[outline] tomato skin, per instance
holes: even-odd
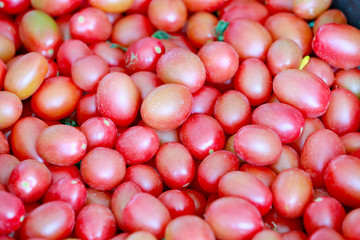
[[[76,120],[77,124],[81,126],[85,121],[93,117],[100,117],[100,113],[98,113],[96,105],[96,93],[85,93],[80,99],[77,106],[76,111]]]
[[[157,171],[153,167],[143,164],[136,164],[131,166],[126,169],[126,174],[124,180],[125,181],[130,181],[134,183],[140,188],[142,192],[145,192],[157,197],[163,192],[163,183],[161,177]]]
[[[339,136],[333,132],[327,129],[321,129],[323,130],[318,130],[311,134],[307,139],[301,152],[300,159],[300,164],[301,168],[305,170],[310,176],[312,180],[313,186],[318,188],[325,187],[324,180],[324,174],[327,166],[330,161],[336,156],[345,154],[345,148]]]
[[[86,189],[83,183],[79,179],[67,177],[59,180],[52,185],[45,194],[43,199],[43,203],[59,200],[67,202],[71,205],[74,210],[76,214],[85,206],[86,200]]]
[[[326,112],[320,117],[325,127],[333,131],[339,135],[342,135],[347,133],[359,131],[360,129],[360,122],[356,120],[360,118],[360,100],[353,93],[346,89],[342,88],[338,88],[333,90],[332,89],[330,103],[328,108]]]
[[[340,87],[345,88],[351,91],[352,92],[360,99],[360,69],[352,69],[348,70],[343,70],[337,71],[335,75],[334,88],[336,88]]]
[[[114,147],[117,135],[117,130],[116,126],[110,119],[102,117],[92,117],[87,120],[80,126],[80,130],[83,132],[86,137],[87,141],[87,149],[88,151],[96,147],[103,147],[112,148]]]
[[[242,19],[235,19],[229,23],[229,25],[224,34],[224,42],[225,42],[233,46],[239,56],[240,61],[253,57],[261,60],[265,60],[267,52],[269,48],[273,41],[271,36],[268,30],[262,25],[258,22],[250,20]]]
[[[6,74],[4,81],[4,90],[9,91],[14,93],[22,100],[29,98],[39,87],[42,83],[47,73],[48,69],[48,64],[45,58],[38,53],[32,52],[24,55],[11,65]]]
[[[271,229],[276,229],[279,233],[283,234],[287,232],[294,231],[299,231],[305,234],[304,231],[303,221],[301,217],[297,218],[288,218],[284,217],[278,213],[276,209],[273,207],[267,214],[263,216],[263,220],[266,226],[270,228]]]
[[[184,192],[190,196],[193,200],[195,204],[195,214],[193,215],[198,215],[196,216],[202,217],[205,212],[206,205],[207,201],[206,197],[201,193],[191,188],[188,188],[183,190],[183,192]]]
[[[84,180],[89,186],[95,189],[100,190],[109,190],[114,188],[121,183],[125,176],[126,168],[124,159],[122,155],[116,151],[112,149],[103,147],[96,147],[87,153],[83,158],[81,164],[80,170]]]
[[[298,1],[294,2],[293,7],[293,11],[295,14],[303,19],[310,20],[317,18],[319,15],[329,8],[332,2],[331,0],[317,0],[313,1],[309,1],[311,2],[305,1]]]
[[[253,204],[259,211],[262,216],[268,212],[272,206],[273,198],[272,194],[269,188],[253,175],[247,172],[241,171],[231,171],[222,176],[219,181],[218,188],[218,192],[220,197],[225,196],[231,196],[243,198]]]
[[[218,185],[221,178],[223,176],[228,172],[235,171],[239,169],[239,160],[235,153],[225,150],[219,150],[207,156],[200,164],[197,171],[197,177],[201,188],[207,192],[212,193],[218,193]]]
[[[360,210],[359,208],[351,210],[348,214],[347,212],[347,214],[343,220],[342,225],[342,232],[343,236],[347,239],[357,239],[360,233],[359,229],[357,226],[358,221],[360,218]]]
[[[356,208],[360,206],[360,190],[356,183],[360,177],[357,173],[360,168],[360,159],[356,157],[348,155],[340,155],[332,159],[328,165],[325,171],[324,178],[325,185],[327,190],[331,196],[335,198],[344,205]]]
[[[205,67],[203,63],[200,58],[189,50],[179,47],[177,47],[170,50],[161,56],[157,63],[156,70],[159,79],[165,83],[172,83],[181,84],[189,88],[192,94],[193,93],[200,89],[204,85],[206,77],[206,72]]]
[[[92,6],[97,8],[100,9],[105,12],[116,13],[121,13],[127,11],[132,5],[135,1],[133,0],[122,0],[118,1],[106,0],[89,0],[89,4]]]
[[[308,205],[304,213],[303,219],[304,225],[306,232],[310,235],[318,229],[324,227],[328,227],[332,228],[341,234],[342,223],[346,215],[344,208],[339,201],[334,198],[330,197],[319,197],[321,198],[316,198],[313,202]]]
[[[310,72],[318,76],[325,82],[328,87],[330,87],[333,85],[334,81],[335,80],[333,71],[330,65],[324,61],[316,57],[311,57],[306,65],[303,70]]]
[[[219,9],[226,1],[224,0],[183,0],[188,10],[192,12],[201,12],[199,11],[213,12]]]
[[[254,125],[247,125],[239,129],[235,136],[234,141],[234,148],[236,152],[244,161],[255,165],[264,166],[269,165],[275,163],[280,156],[282,148],[281,140],[277,134],[273,130],[266,126],[253,124]]]
[[[236,74],[233,79],[234,83],[234,88],[242,93],[247,97],[249,101],[252,106],[257,106],[264,103],[270,96],[272,89],[272,78],[268,68],[263,61],[256,58],[248,58],[241,63]]]
[[[214,112],[214,106],[217,99],[221,94],[219,90],[215,88],[210,86],[205,85],[202,87],[197,91],[192,94],[193,98],[193,102],[192,107],[191,114],[197,113],[204,114],[211,116],[213,116]]]
[[[215,39],[215,35],[213,30],[216,26],[218,22],[218,20],[213,14],[206,12],[196,12],[188,18],[185,29],[186,35],[189,41],[196,47],[200,48],[210,41],[214,40]]]
[[[55,57],[57,51],[62,41],[61,33],[55,21],[51,16],[44,12],[39,10],[31,10],[25,14],[20,21],[19,30],[20,37],[24,46],[30,51],[38,52],[47,58],[51,58]]]
[[[94,54],[100,57],[104,60],[106,61],[109,66],[110,67],[121,66],[122,64],[122,60],[124,55],[124,51],[120,49],[115,47],[109,42],[100,42],[90,45],[90,48],[93,53]]]
[[[116,224],[115,219],[110,209],[100,204],[93,203],[86,206],[81,210],[77,216],[75,226],[75,234],[77,238],[84,239],[108,239],[114,236],[116,231]]]
[[[48,126],[45,122],[38,118],[34,117],[26,117],[19,120],[13,127],[12,132],[10,136],[10,140],[12,152],[12,154],[18,158],[19,160],[34,159],[44,163],[44,161],[39,155],[36,150],[36,141],[41,132]]]
[[[281,103],[266,103],[256,108],[251,116],[253,124],[262,124],[269,127],[275,131],[279,136],[282,143],[284,144],[292,142],[299,138],[302,132],[304,125],[305,120],[304,117],[299,110],[287,104]]]
[[[8,183],[9,178],[11,173],[13,170],[20,162],[17,158],[12,155],[8,154],[0,154],[0,164],[2,167],[1,171],[0,172],[0,184],[6,186]]]
[[[154,157],[159,147],[159,139],[155,131],[149,127],[137,126],[133,126],[122,133],[117,139],[115,145],[115,149],[123,155],[126,163],[128,165],[147,162],[153,157]]]
[[[224,93],[220,96],[218,98],[215,104],[214,109],[214,115],[215,119],[219,122],[223,129],[225,133],[230,135],[234,134],[242,127],[250,123],[251,109],[250,103],[246,96],[240,92],[235,90],[229,90]]]
[[[242,171],[249,173],[253,175],[263,183],[266,187],[270,188],[273,182],[276,177],[277,176],[275,172],[268,167],[262,166],[253,165],[248,163],[246,163],[242,165],[239,170]]]
[[[124,223],[126,228],[131,232],[140,230],[144,230],[149,232],[153,234],[158,238],[162,238],[164,235],[165,229],[167,225],[171,220],[170,213],[162,202],[153,196],[147,193],[136,193],[131,199],[125,207],[122,214],[123,219],[127,219]]]
[[[165,191],[161,194],[159,195],[158,199],[166,206],[169,211],[170,215],[172,219],[182,216],[187,215],[194,215],[195,211],[195,204],[191,197],[189,196],[184,192],[180,190],[172,189]]]
[[[261,215],[255,206],[243,199],[236,197],[231,197],[227,196],[218,199],[211,203],[207,209],[204,216],[206,220],[212,228],[217,238],[222,239],[249,239],[253,236],[265,226],[262,220]]]
[[[118,72],[114,72],[106,75],[100,80],[96,93],[96,103],[97,109],[101,116],[109,118],[118,126],[127,126],[131,124],[135,119],[139,109],[140,105],[140,94],[138,89],[129,76],[123,73]]]
[[[222,150],[225,144],[225,135],[223,130],[220,124],[213,118],[207,115],[201,114],[197,114],[189,117],[184,123],[181,127],[180,132],[180,140],[183,145],[187,148],[194,158],[199,160],[203,160],[207,156],[213,151]]]
[[[43,159],[49,163],[56,165],[63,166],[69,166],[74,164],[80,161],[86,152],[87,145],[87,141],[85,135],[81,131],[74,127],[60,124],[56,124],[48,127],[41,132],[37,139],[36,145],[36,149],[38,153]]]
[[[50,0],[31,0],[31,4],[34,9],[40,10],[54,17],[58,17],[59,16],[64,15],[73,11],[80,7],[82,3],[82,0],[60,0],[56,1]]]
[[[5,91],[0,91],[0,130],[2,130],[10,127],[11,126],[20,118],[23,111],[23,105],[21,101],[18,96],[11,92]]]
[[[96,8],[90,7],[81,10],[81,11],[77,12],[71,17],[70,22],[70,30],[72,38],[78,39],[88,44],[94,43],[107,40],[110,37],[112,29],[112,25],[104,12]]]
[[[0,234],[9,234],[19,229],[24,219],[25,215],[25,210],[24,206],[22,202],[19,198],[12,194],[4,191],[0,191]]]
[[[10,153],[10,148],[9,143],[7,139],[2,131],[0,131],[0,154],[6,154]]]
[[[312,200],[313,194],[313,189],[311,179],[307,173],[303,170],[296,168],[291,168],[285,170],[278,174],[272,185],[271,189],[273,194],[274,199],[273,200],[275,208],[279,214],[287,218],[297,218],[302,216],[308,203]]]
[[[82,90],[80,90],[70,78],[61,76],[53,77],[45,80],[39,88],[33,95],[31,99],[31,107],[35,114],[41,118],[45,120],[59,120],[71,114],[76,108],[80,99],[82,94]]]
[[[284,170],[290,168],[299,168],[300,165],[299,160],[300,159],[299,155],[295,149],[288,145],[283,145],[282,148],[282,152],[278,160],[278,161],[268,167],[272,170],[277,174],[278,174]]]
[[[178,240],[192,239],[203,240],[216,240],[215,236],[211,228],[208,223],[201,218],[193,215],[189,215],[187,216],[182,216],[172,220],[166,227],[165,232],[165,239]]]
[[[176,32],[182,28],[185,24],[187,19],[187,11],[186,6],[182,0],[152,0],[148,7],[148,17],[151,22],[157,29],[162,30],[168,32]]]
[[[328,9],[316,18],[314,22],[313,30],[314,36],[321,25],[328,23],[336,23],[347,24],[347,19],[345,15],[341,10],[337,9]]]
[[[124,61],[124,66],[127,71],[132,74],[139,71],[148,71],[155,72],[157,63],[159,59],[165,52],[165,48],[161,41],[155,38],[151,37],[147,37],[140,39],[130,45],[123,57]]]
[[[18,14],[24,11],[29,8],[30,4],[30,0],[4,0],[3,2],[3,6],[1,10],[8,14],[14,15],[12,14]]]
[[[303,55],[308,55],[312,52],[311,44],[313,36],[312,31],[307,22],[299,17],[292,13],[285,12],[281,12],[272,15],[266,19],[264,26],[270,33],[274,41],[275,41],[281,38],[288,38],[292,40],[298,44],[302,50]]]
[[[308,240],[318,240],[327,239],[340,240],[344,240],[344,238],[337,232],[333,229],[331,228],[325,227],[319,229],[309,236]]]
[[[41,205],[29,213],[24,222],[21,228],[20,233],[21,239],[39,238],[52,239],[63,239],[69,236],[74,228],[75,222],[75,216],[74,211],[69,203],[62,201],[52,201]]]
[[[360,64],[360,30],[352,26],[346,24],[334,23],[329,23],[323,25],[318,29],[316,33],[312,44],[315,54],[328,63],[333,66],[344,69],[349,69],[358,67]]]
[[[130,76],[134,83],[140,91],[141,99],[144,100],[147,95],[154,89],[159,86],[163,84],[155,73],[147,71],[140,71],[135,73]]]
[[[112,195],[111,200],[111,209],[113,213],[116,220],[116,222],[119,228],[124,231],[128,231],[125,227],[122,215],[122,213],[125,207],[131,199],[136,193],[142,192],[142,191],[139,186],[138,187],[136,183],[133,182],[125,181],[119,185],[115,190]]]
[[[191,112],[192,102],[192,96],[190,90],[186,87],[179,84],[165,84],[156,88],[146,96],[141,105],[140,111],[142,119],[145,123],[147,125],[157,130],[170,130],[178,128],[183,122],[187,119]]]
[[[76,165],[66,166],[49,165],[48,168],[51,174],[52,185],[56,183],[58,181],[65,178],[73,178],[78,180],[82,183],[84,184],[84,181],[82,177],[79,169]]]
[[[330,102],[331,94],[329,87],[325,84],[323,80],[314,74],[305,71],[294,69],[290,69],[284,71],[280,73],[274,78],[273,85],[273,90],[275,94],[279,101],[291,105],[299,110],[306,117],[312,117],[310,118],[318,117],[324,114],[329,106]]]
[[[51,175],[48,169],[44,164],[37,161],[29,159],[23,161],[16,166],[11,173],[9,178],[8,187],[9,192],[15,195],[20,198],[24,202],[33,202],[38,200],[43,197],[46,192],[50,186],[51,182]]]

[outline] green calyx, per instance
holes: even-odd
[[[60,122],[65,125],[67,125],[75,127],[79,126],[76,121],[73,120],[68,118],[64,118],[66,119],[61,119]]]
[[[224,41],[224,36],[223,36],[225,31],[227,28],[229,24],[230,23],[222,20],[221,21],[220,20],[214,30],[214,34],[217,40],[220,41]]]
[[[151,35],[151,37],[161,40],[167,40],[176,38],[176,36],[173,36],[169,34],[164,31],[160,30],[157,31]]]

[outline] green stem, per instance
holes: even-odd
[[[230,23],[222,20],[218,22],[217,27],[216,25],[214,32],[215,30],[215,36],[218,41],[224,41],[224,36],[223,36],[225,31],[227,28],[229,24]]]
[[[75,127],[79,126],[76,121],[73,120],[68,118],[64,118],[66,119],[61,119],[60,122],[65,125],[67,125]]]
[[[127,50],[128,49],[124,47],[115,43],[111,43],[110,47],[113,48],[118,48],[126,52]]]
[[[169,34],[164,31],[160,30],[156,31],[155,33],[153,33],[151,37],[156,38],[160,40],[167,40],[177,38],[176,36],[173,36]]]

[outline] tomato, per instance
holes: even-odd
[[[257,21],[242,19],[236,19],[231,21],[228,26],[224,33],[224,42],[228,43],[233,46],[238,54],[241,61],[242,61],[248,58],[258,58],[261,60],[265,60],[267,52],[269,48],[273,41],[271,36],[268,30],[262,25]]]
[[[337,232],[333,229],[331,228],[325,227],[319,229],[309,236],[308,240],[314,240],[327,239],[340,240],[344,240],[344,238]]]
[[[360,194],[359,189],[356,183],[358,180],[359,176],[357,172],[360,168],[360,159],[349,155],[340,155],[332,159],[328,165],[325,171],[324,178],[325,185],[327,190],[331,196],[336,198],[340,202],[343,204],[354,208],[359,206],[360,202]]]
[[[310,236],[314,232],[320,228],[325,227],[332,228],[341,234],[342,223],[344,219],[346,214],[344,208],[339,201],[334,198],[330,197],[319,197],[321,198],[316,198],[313,202],[309,204],[304,213],[303,220],[306,231]]]
[[[154,156],[157,151],[159,147],[159,139],[155,131],[150,128],[141,126],[133,126],[122,133],[117,139],[115,145],[115,149],[120,152],[123,156],[127,165],[139,163],[143,163],[148,161]]]
[[[96,93],[85,93],[80,99],[77,106],[76,115],[76,120],[77,124],[81,126],[85,121],[93,117],[100,117],[100,113],[97,111],[96,102]]]
[[[90,5],[99,9],[100,9],[105,12],[118,13],[124,12],[130,8],[135,1],[133,0],[122,0],[118,1],[106,0],[90,0],[89,3]]]
[[[158,29],[168,32],[175,32],[181,29],[185,25],[187,18],[187,10],[186,6],[182,0],[152,0],[148,7],[148,17],[152,24]]]
[[[45,120],[59,120],[71,114],[75,110],[78,103],[82,94],[82,90],[79,89],[70,78],[61,76],[57,76],[45,80],[39,88],[33,95],[31,99],[31,107],[35,114]]]
[[[30,4],[30,0],[4,0],[1,2],[3,2],[1,10],[8,14],[18,14],[24,11],[29,8]]]
[[[140,71],[148,71],[155,72],[157,63],[159,59],[165,52],[165,48],[161,41],[155,38],[149,37],[144,38],[140,39],[131,44],[124,55],[124,66],[127,71],[132,74],[132,73]]]
[[[61,179],[53,184],[48,190],[44,196],[43,203],[59,200],[64,201],[70,203],[76,214],[85,206],[86,198],[87,194],[86,193],[86,189],[83,183],[79,180],[75,178],[68,178],[70,177]]]
[[[239,170],[239,160],[237,156],[233,153],[229,151],[225,150],[221,150],[213,153],[207,156],[200,164],[197,171],[197,177],[201,188],[207,192],[212,193],[218,193],[218,185],[220,180],[222,176],[229,172]]]
[[[170,221],[165,230],[165,239],[178,240],[188,240],[192,239],[205,240],[216,240],[215,236],[211,228],[208,223],[201,218],[200,217],[188,215],[189,216],[182,216],[177,218]]]
[[[257,165],[264,166],[272,164],[276,162],[280,156],[282,148],[281,140],[277,134],[273,130],[266,126],[253,124],[254,125],[248,125],[241,128],[239,130],[236,134],[234,140],[234,148],[237,154],[245,161],[251,164]]]
[[[339,135],[342,135],[350,132],[354,132],[360,130],[360,122],[354,119],[359,119],[360,113],[360,100],[353,93],[346,89],[342,88],[336,88],[331,93],[331,97],[329,106],[327,110],[321,117],[321,119],[325,127],[333,131]]]
[[[110,22],[105,13],[98,9],[93,7],[89,7],[83,9],[72,16],[70,20],[70,30],[72,38],[78,39],[88,44],[106,40],[111,36],[112,26]]]
[[[135,13],[136,14],[130,14],[121,18],[117,21],[115,23],[112,30],[111,37],[111,41],[123,47],[129,47],[132,43],[145,37],[149,36],[154,32],[154,28],[151,23],[149,19],[143,15]]]
[[[24,202],[33,202],[41,199],[51,185],[51,175],[48,169],[44,164],[39,162],[35,160],[29,159],[30,160],[25,160],[20,163],[14,168],[9,177],[8,186],[9,192],[20,198]]]
[[[267,187],[270,188],[272,184],[276,177],[276,173],[269,168],[269,167],[253,165],[248,163],[246,163],[242,165],[239,170],[242,171],[249,173],[253,175],[259,180]]]
[[[135,183],[127,181],[125,181],[118,186],[113,193],[111,199],[111,209],[113,213],[119,228],[124,231],[128,231],[125,227],[124,222],[122,215],[122,213],[125,207],[131,199],[136,193],[142,192],[142,190]]]
[[[114,236],[116,231],[116,224],[115,219],[110,209],[100,204],[93,203],[86,206],[81,210],[77,216],[75,226],[75,233],[76,237],[83,239],[108,239]]]
[[[230,22],[231,21],[235,19],[244,19],[251,20],[259,22],[263,24],[266,19],[269,15],[269,12],[265,5],[259,2],[255,1],[244,1],[244,2],[236,4],[236,5],[230,7],[229,4],[226,10],[221,15],[221,20]]]
[[[325,187],[324,182],[324,175],[326,168],[328,164],[334,157],[345,154],[345,148],[339,136],[333,132],[327,129],[321,129],[323,130],[318,130],[311,134],[307,139],[301,152],[300,160],[300,164],[301,168],[305,170],[310,176],[314,187]]]
[[[273,164],[268,167],[273,170],[276,174],[278,174],[284,170],[290,168],[299,168],[300,164],[300,159],[299,155],[295,149],[288,145],[283,145],[281,154],[278,160]]]
[[[349,90],[353,93],[360,99],[360,69],[352,69],[348,70],[341,70],[337,72],[336,71],[334,85],[335,88],[340,87],[345,88]]]
[[[85,56],[89,55],[93,54],[92,53],[88,46],[83,42],[79,40],[75,39],[69,39],[61,44],[57,53],[56,60],[57,58],[57,63],[59,68],[60,74],[64,76],[71,76],[71,65],[77,60]]]
[[[193,200],[195,204],[195,214],[193,215],[196,215],[200,217],[202,217],[205,211],[207,200],[203,194],[198,191],[195,190],[190,188],[186,188],[188,189],[181,190],[190,196]]]
[[[253,240],[260,240],[264,239],[273,240],[281,240],[283,239],[281,235],[275,230],[268,229],[264,229],[256,234],[252,239]]]
[[[185,25],[186,31],[186,35],[189,40],[194,46],[199,48],[206,44],[207,43],[215,39],[215,35],[213,30],[216,26],[218,22],[218,20],[213,14],[206,12],[196,12],[188,18],[186,26]]]
[[[21,101],[18,96],[11,92],[5,91],[0,91],[0,120],[0,130],[2,130],[11,126],[19,119],[22,113],[23,109],[23,105]]]
[[[110,119],[102,117],[92,117],[85,121],[80,127],[80,129],[84,134],[87,140],[87,149],[88,151],[96,147],[101,147],[114,148],[115,142],[117,135],[117,130],[116,126]]]
[[[24,205],[20,199],[14,195],[10,193],[4,191],[0,191],[0,234],[9,234],[19,229],[25,217],[25,210]]]
[[[60,16],[71,12],[75,10],[81,6],[82,2],[81,0],[74,0],[76,1],[71,0],[67,0],[65,1],[61,0],[57,1],[43,0],[31,0],[31,4],[34,9],[40,10],[54,17]]]
[[[311,53],[311,46],[313,35],[311,29],[306,21],[298,17],[294,13],[281,12],[272,15],[266,19],[264,26],[270,33],[273,39],[277,40],[281,38],[288,38],[292,40],[298,44],[302,50],[303,55],[307,55]]]
[[[81,162],[81,166],[80,170],[85,182],[91,187],[100,190],[109,190],[114,188],[119,185],[125,176],[126,168],[124,159],[122,155],[113,149],[101,147],[97,147],[86,153]]]
[[[48,127],[41,132],[37,139],[36,145],[36,149],[38,153],[43,159],[49,163],[62,166],[69,166],[74,164],[80,161],[86,152],[87,145],[87,141],[85,135],[79,130],[74,127],[66,125],[56,124]]]
[[[243,199],[236,197],[223,197],[216,200],[210,204],[206,211],[204,216],[206,220],[214,231],[216,237],[220,239],[249,239],[253,236],[265,226],[262,220],[261,215],[256,207],[247,201]]]
[[[281,234],[283,240],[307,240],[308,238],[308,237],[304,232],[298,231],[291,231]]]
[[[146,125],[158,130],[169,130],[178,128],[188,117],[190,115],[192,104],[192,96],[190,90],[186,87],[179,84],[165,84],[156,88],[148,94],[142,103],[140,111],[142,119]]]
[[[299,110],[306,117],[318,117],[324,114],[328,108],[330,103],[331,93],[329,88],[322,79],[314,74],[301,70],[294,69],[290,69],[282,72],[277,75],[274,79],[273,86],[273,90],[276,96],[280,102],[283,102],[293,106]]]
[[[355,239],[359,236],[360,230],[356,225],[360,216],[360,209],[358,208],[352,210],[348,213],[347,214],[343,220],[342,225],[342,232],[344,237],[350,239]]]
[[[213,12],[219,9],[226,1],[224,0],[183,0],[185,4],[189,11],[196,12],[205,11],[209,12]]]
[[[158,238],[162,238],[164,235],[165,229],[167,225],[171,220],[170,213],[162,202],[150,194],[146,193],[136,193],[131,199],[128,203],[123,210],[122,215],[123,219],[127,219],[124,222],[126,228],[131,232],[140,230],[144,230],[149,232],[153,234]]]
[[[360,132],[352,132],[345,134],[341,136],[341,139],[343,143],[347,154],[349,154],[359,149],[360,149]]]
[[[164,191],[163,193],[159,195],[158,199],[166,206],[169,211],[170,215],[172,219],[182,216],[187,215],[194,215],[195,211],[195,204],[192,198],[182,191],[180,190],[172,189],[170,190]]]
[[[352,26],[346,24],[334,23],[329,23],[323,25],[318,29],[316,33],[312,44],[315,54],[328,63],[333,66],[344,69],[357,68],[360,64],[360,59],[359,55],[360,51],[360,30]]]
[[[0,164],[2,167],[0,173],[0,184],[5,185],[9,184],[8,183],[9,177],[14,168],[21,162],[18,159],[12,155],[3,153],[4,154],[0,154]]]
[[[112,67],[122,65],[122,60],[124,55],[124,51],[119,48],[115,47],[114,44],[110,44],[112,43],[105,41],[107,42],[100,42],[90,45],[90,48],[93,53],[94,54],[100,57],[107,62],[108,66]]]
[[[0,154],[6,154],[10,153],[10,148],[9,143],[7,139],[2,131],[0,131]]]
[[[252,106],[256,106],[261,104],[265,102],[269,97],[271,93],[272,87],[272,79],[268,67],[260,60],[256,58],[248,58],[241,63],[236,74],[233,79],[234,81],[234,88],[242,93],[247,97],[249,101]]]
[[[5,36],[1,35],[0,36],[0,59],[5,62],[9,61],[10,60],[14,57],[16,49],[15,48],[15,44],[12,40]]]
[[[78,180],[82,183],[84,184],[84,181],[82,177],[79,169],[76,165],[66,166],[49,165],[48,168],[51,174],[52,185],[53,184],[54,184],[58,181],[65,178],[73,178]]]
[[[118,126],[127,126],[131,124],[135,119],[139,109],[140,105],[140,94],[135,84],[134,84],[129,76],[123,73],[115,72],[105,75],[100,81],[96,93],[96,103],[97,109],[101,116],[109,118]]]
[[[79,59],[71,65],[71,76],[73,80],[77,87],[84,91],[91,92],[95,92],[99,82],[105,75],[109,73],[109,67],[105,60],[98,56],[94,55],[89,55]]]
[[[142,192],[145,192],[157,197],[163,192],[163,183],[161,177],[157,171],[153,168],[150,166],[143,164],[136,164],[131,166],[126,169],[126,174],[124,180],[125,181],[130,181],[134,183],[140,188]]]
[[[138,71],[130,76],[134,83],[137,87],[140,92],[141,98],[143,101],[147,95],[153,90],[157,87],[163,84],[155,73],[147,71]]]
[[[223,130],[220,124],[213,118],[207,115],[201,114],[197,114],[189,117],[184,123],[181,127],[180,132],[180,140],[183,145],[187,148],[194,158],[199,160],[203,160],[207,156],[213,152],[219,150],[223,149],[225,142],[225,135]]]
[[[86,205],[93,204],[91,203],[101,204],[105,206],[106,207],[110,208],[112,196],[113,191],[112,190],[108,191],[103,191],[94,189],[89,187],[89,188],[86,189]]]
[[[305,120],[303,116],[300,111],[293,107],[287,104],[281,103],[266,103],[256,108],[251,116],[253,124],[261,124],[269,127],[273,130],[279,135],[280,139],[283,144],[292,142],[298,139],[302,132],[304,125]]]
[[[263,216],[263,220],[265,224],[265,226],[271,229],[273,229],[282,234],[292,231],[301,231],[303,234],[304,230],[303,221],[301,217],[297,218],[287,218],[279,214],[279,212],[273,207],[267,214]]]
[[[213,116],[214,110],[214,106],[217,99],[221,94],[220,91],[215,88],[210,86],[205,85],[202,87],[197,91],[192,94],[193,98],[192,110],[191,111],[192,114],[197,113],[206,114],[212,116]]]
[[[204,85],[206,77],[206,70],[202,61],[197,55],[186,49],[178,47],[176,47],[163,54],[158,61],[156,69],[157,74],[161,81],[165,83],[174,83],[183,85],[189,88],[190,92],[194,93],[198,90]]]
[[[52,239],[63,239],[67,237],[71,234],[75,224],[75,216],[74,211],[69,203],[62,201],[53,201],[43,204],[31,211],[25,219],[20,231],[21,239],[39,238]]]
[[[302,50],[298,44],[292,40],[287,38],[280,38],[272,43],[267,53],[267,63],[268,67],[272,74],[274,76],[280,72],[289,69],[295,69],[299,67],[302,59],[303,54]]]
[[[345,15],[341,10],[337,9],[328,9],[321,14],[315,19],[313,28],[313,32],[315,35],[320,26],[327,23],[336,23],[347,24],[347,19]]]
[[[42,83],[47,73],[48,69],[48,64],[45,58],[39,54],[35,52],[31,52],[24,55],[11,65],[6,74],[4,81],[4,90],[9,91],[14,93],[22,100],[29,98],[39,87]]]
[[[332,2],[331,0],[312,0],[314,1],[298,0],[300,1],[295,1],[293,5],[293,10],[295,14],[303,19],[310,20],[317,18],[319,15],[329,8]]]
[[[334,78],[334,74],[332,69],[330,65],[324,61],[320,59],[315,57],[311,57],[308,62],[303,69],[304,70],[308,72],[312,73],[318,76],[325,82],[328,87],[331,87],[333,84],[335,79]]]
[[[215,119],[219,122],[223,129],[225,133],[230,135],[234,134],[242,127],[250,123],[251,110],[250,103],[246,96],[240,92],[233,90],[229,90],[224,93],[220,96],[218,98],[215,104],[214,109],[214,115]]]
[[[271,189],[273,194],[273,198],[274,206],[278,213],[283,216],[287,218],[297,218],[303,215],[305,209],[308,204],[312,200],[313,192],[313,188],[310,176],[303,170],[296,168],[291,168],[285,170],[278,174],[272,185]]]

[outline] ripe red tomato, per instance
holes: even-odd
[[[9,234],[19,229],[25,217],[25,210],[23,202],[17,197],[14,195],[5,191],[0,191],[0,234]]]

